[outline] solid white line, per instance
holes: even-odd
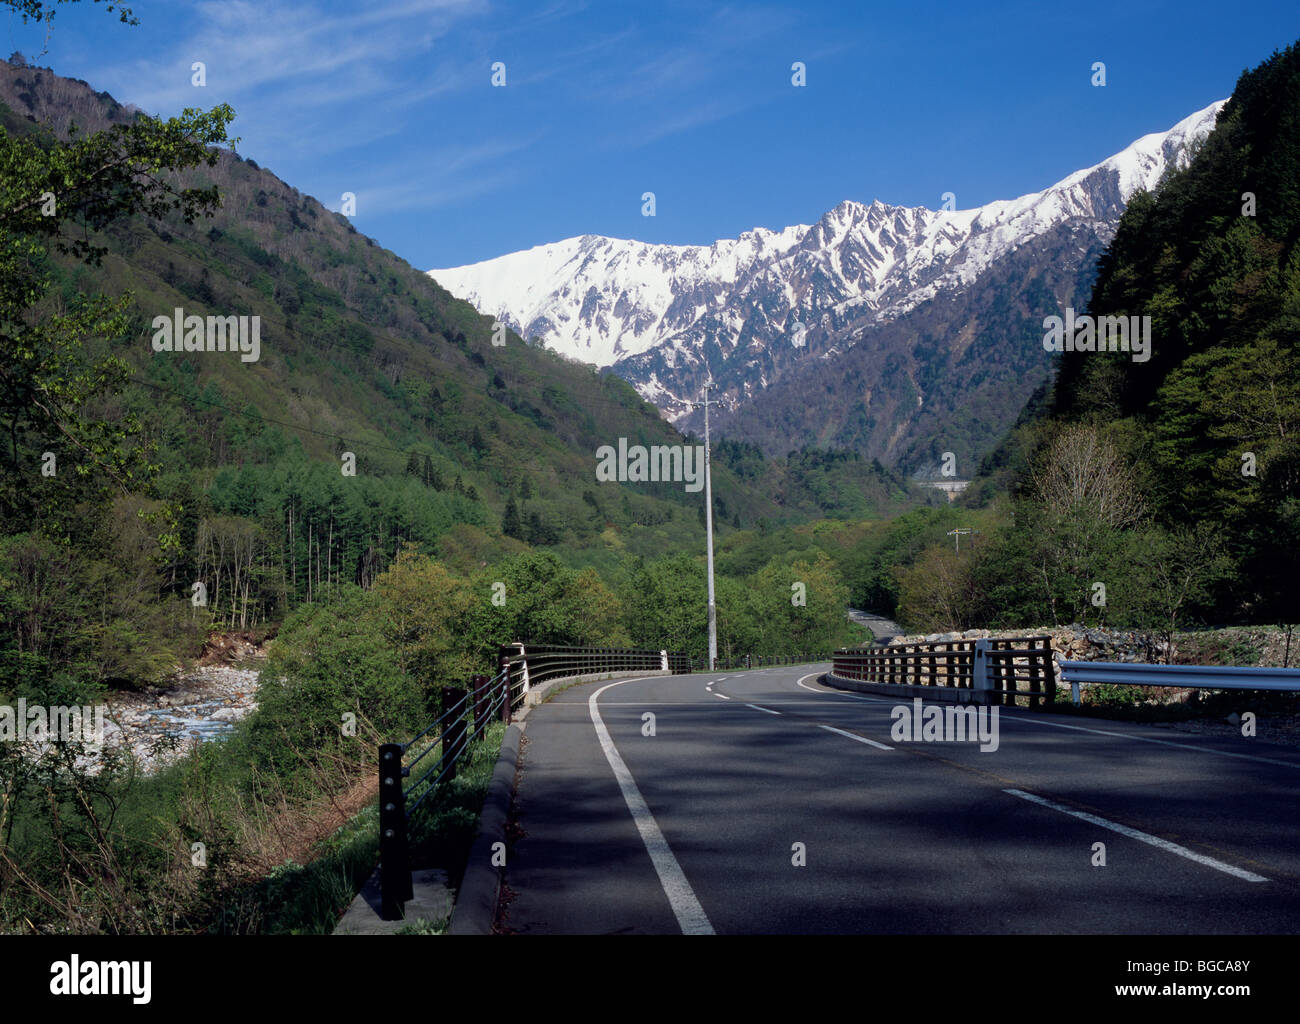
[[[651,708],[659,706],[698,706],[699,702],[695,700],[666,700],[662,701],[630,700],[626,701],[611,700],[602,702],[602,707],[644,707]],[[825,701],[774,698],[771,703],[776,706],[826,707]],[[586,700],[565,701],[556,699],[547,702],[548,706],[586,706]],[[722,694],[710,693],[714,696],[726,697]]]
[[[753,704],[747,703],[745,706],[774,715],[780,715],[780,712]]]
[[[805,676],[796,682],[798,685],[806,690],[825,696],[842,697],[861,701],[881,703],[897,703],[897,700],[893,701],[883,698],[868,697],[840,691],[834,691],[816,690],[804,684],[803,680],[809,678],[809,676]],[[824,673],[813,673],[810,675],[820,675]]]
[[[1267,882],[1267,878],[1223,862],[1194,852],[1180,845],[1085,812],[1079,811],[1032,794],[1015,789],[1005,789],[1004,792],[1072,816],[1123,835],[1250,882]]]
[[[595,731],[656,871],[683,934],[715,934],[711,924],[641,794],[632,775],[617,750],[598,710],[597,701],[601,693],[632,679],[608,684],[591,695],[588,704]]]
[[[856,741],[869,745],[878,749],[887,750],[892,750],[895,748],[844,730],[825,725],[819,725],[820,728]]]
[[[1300,770],[1300,762],[1293,762],[1239,753],[1218,750],[1201,746],[1133,735],[1124,733],[1040,720],[1018,715],[1009,715],[1002,718],[1003,723],[1010,722],[1017,722],[1084,732],[1130,740],[1174,747],[1222,756],[1248,760]]]

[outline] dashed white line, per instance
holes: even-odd
[[[1035,795],[1016,789],[1004,789],[1003,792],[1049,808],[1123,835],[1250,882],[1267,882],[1267,878],[1193,851],[1172,842],[1085,812],[1079,811]]]
[[[606,690],[634,680],[626,680],[608,684],[592,694],[588,703],[590,715],[599,741],[613,772],[683,934],[715,934],[711,924],[641,794],[632,775],[617,750],[598,710],[597,699]]]
[[[1199,752],[1295,769],[1300,769],[1300,762],[1296,762],[1216,749],[1198,745],[1140,736],[1119,732],[1048,721],[1017,714],[1004,717],[1003,722],[1021,723],[1088,733],[1104,736],[1173,747]],[[887,698],[866,696],[839,691],[834,693],[814,689],[803,682],[811,676],[804,676],[796,682],[801,688],[825,696],[833,696],[875,703],[899,703]]]
[[[751,703],[747,703],[745,706],[774,715],[780,715],[780,712]]]
[[[730,700],[731,698],[726,695],[718,693],[714,693],[713,695],[718,698],[723,699]]]
[[[825,730],[882,750],[893,750],[895,748],[844,730],[825,725],[819,725],[819,727]]]

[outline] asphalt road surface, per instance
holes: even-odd
[[[1255,738],[1209,738],[1164,728],[999,708],[997,750],[982,751],[978,742],[897,742],[891,710],[909,700],[843,693],[817,684],[823,665],[592,683],[566,689],[529,713],[517,796],[522,835],[511,851],[505,881],[514,894],[502,923],[520,934],[954,933],[1265,934],[1300,932],[1300,752]]]
[[[905,632],[898,624],[883,616],[857,609],[848,609],[847,615],[850,621],[870,631],[873,638],[878,641],[890,639]]]

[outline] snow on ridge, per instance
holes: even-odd
[[[1185,117],[1168,131],[1147,134],[1098,164],[1076,171],[1042,191],[955,212],[844,200],[812,225],[795,225],[777,230],[758,227],[708,245],[666,245],[587,234],[467,265],[428,271],[439,283],[486,314],[501,317],[524,336],[542,335],[551,349],[602,367],[661,347],[666,355],[691,347],[690,332],[706,322],[734,328],[775,292],[798,317],[859,306],[881,319],[892,319],[946,289],[968,285],[1001,256],[1065,221],[1114,219],[1116,198],[1125,203],[1136,190],[1153,188],[1171,162],[1186,163],[1189,143],[1209,133],[1225,100]],[[671,384],[656,378],[648,389],[662,400],[670,397]],[[783,330],[789,318],[781,315],[772,329]]]

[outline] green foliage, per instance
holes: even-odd
[[[258,716],[249,733],[260,759],[288,775],[295,766],[290,749],[324,752],[338,748],[345,714],[364,716],[384,735],[407,739],[402,733],[415,734],[430,707],[417,682],[402,667],[401,657],[383,633],[383,609],[372,595],[346,583],[333,591],[328,599],[301,607],[286,620],[260,678]]]
[[[949,506],[918,509],[896,518],[871,535],[852,555],[845,572],[850,589],[851,605],[892,618],[897,613],[900,595],[900,582],[894,567],[911,564],[927,548],[940,543],[952,544],[946,536],[948,530],[969,525],[970,516]]]
[[[1300,535],[1300,376],[1296,373],[1300,328],[1300,47],[1293,44],[1242,76],[1211,134],[1187,168],[1167,174],[1153,193],[1133,196],[1099,268],[1089,307],[1093,314],[1151,316],[1152,356],[1139,364],[1125,354],[1065,353],[1049,400],[1027,417],[981,473],[1013,493],[1015,523],[977,570],[991,624],[1024,625],[1089,617],[1171,633],[1174,623],[1199,618],[1227,621],[1291,621],[1300,611],[1300,593],[1293,584]],[[1106,524],[1086,512],[1043,503],[1034,493],[1035,463],[1063,431],[1080,425],[1107,432],[1109,441],[1129,462],[1146,506],[1142,523]],[[1081,598],[1090,580],[1107,583],[1107,605],[1095,610]],[[975,484],[971,500],[988,502],[998,488]]]

